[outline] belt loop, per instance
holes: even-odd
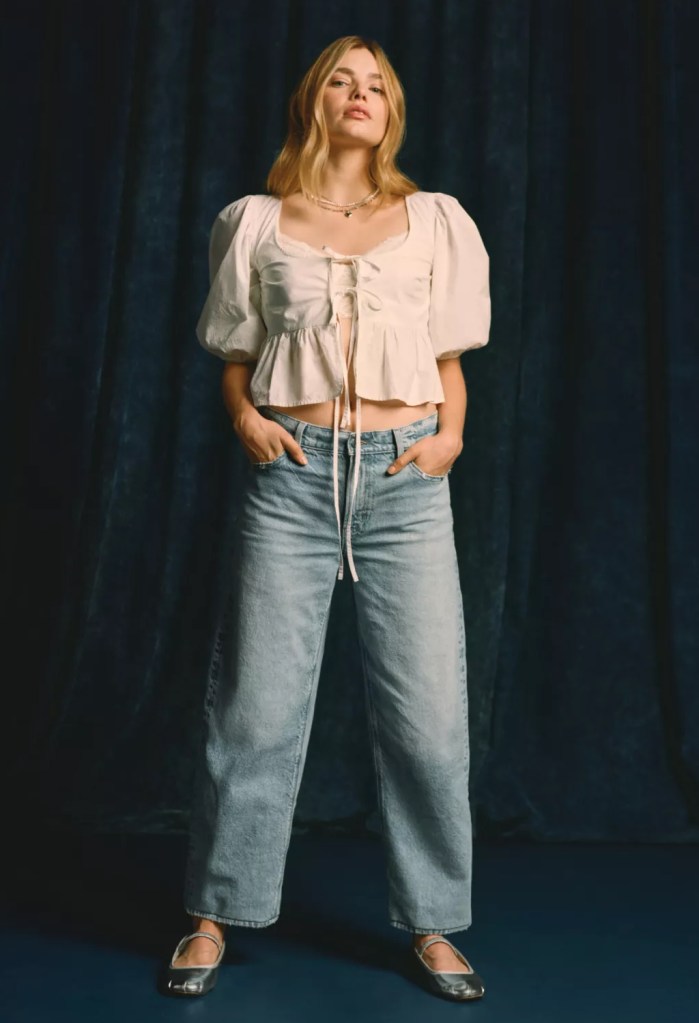
[[[405,451],[407,446],[404,441],[403,433],[401,432],[402,428],[392,428],[393,435],[396,449],[395,456],[397,458]]]
[[[294,430],[294,435],[295,439],[300,446],[301,444],[302,437],[308,423],[304,420],[299,420]]]

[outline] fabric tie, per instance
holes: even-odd
[[[349,366],[353,366],[356,380],[356,356],[359,337],[359,318],[360,298],[364,298],[373,310],[380,310],[383,304],[380,296],[365,286],[364,281],[373,279],[381,268],[370,260],[360,257],[335,261],[350,264],[354,267],[356,284],[339,287],[333,294],[348,295],[354,299],[353,304],[348,358],[343,360],[343,391],[335,397],[333,435],[333,476],[334,496],[340,546],[340,561],[337,579],[342,580],[344,573],[344,562],[342,550],[342,528],[339,501],[339,470],[338,466],[339,426],[348,427],[350,422]],[[355,461],[351,500],[345,530],[347,557],[353,579],[356,583],[359,579],[353,559],[351,526],[355,498],[358,486],[361,457],[361,397],[356,395]],[[336,310],[337,344],[341,351],[342,347],[341,327],[339,315]],[[362,263],[375,272],[360,273],[358,264]],[[343,393],[345,397],[343,415],[340,421],[340,400]]]

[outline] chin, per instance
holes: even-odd
[[[384,136],[375,137],[375,132],[338,130],[331,138],[331,141],[338,142],[360,143],[372,147],[379,145]],[[363,122],[354,122],[357,124],[363,124]]]

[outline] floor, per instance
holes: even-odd
[[[486,995],[475,1003],[452,1003],[424,991],[408,970],[410,934],[388,925],[383,851],[377,836],[294,834],[287,861],[281,918],[268,929],[231,928],[217,987],[202,998],[166,998],[156,990],[159,967],[189,927],[178,901],[185,849],[183,836],[112,836],[35,838],[5,875],[1,939],[0,1019],[7,1023],[95,1020],[135,1023],[185,1019],[281,1023],[321,1021],[433,1021],[473,1013],[482,1021],[568,1023],[697,1023],[699,1016],[696,922],[699,916],[699,846],[596,845],[475,841],[473,927],[450,935],[486,983]]]

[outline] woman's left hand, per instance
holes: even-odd
[[[463,441],[461,436],[444,430],[432,435],[425,436],[410,446],[398,457],[392,462],[387,471],[392,475],[399,471],[409,462],[414,460],[417,467],[427,474],[437,476],[446,474],[453,464],[463,449]]]

